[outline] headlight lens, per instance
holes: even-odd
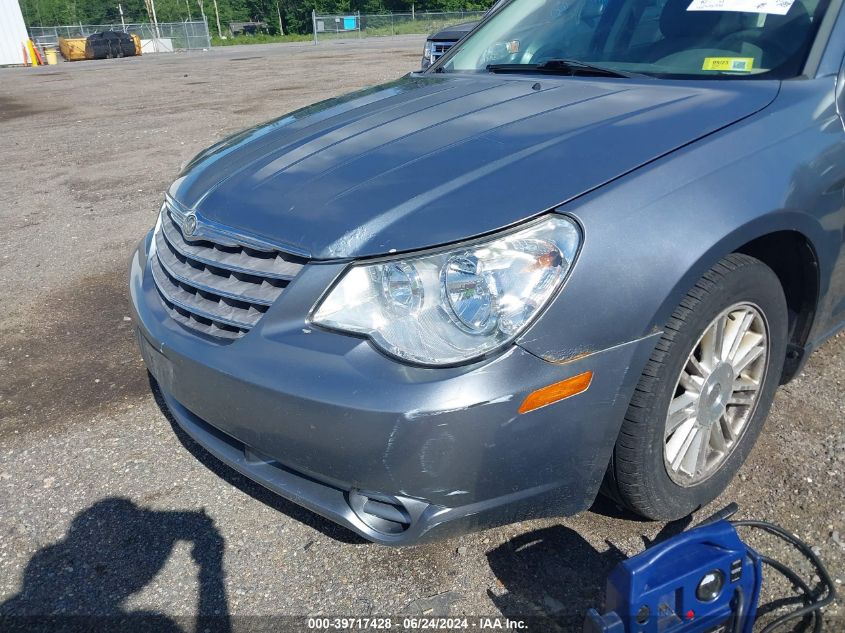
[[[432,57],[433,43],[430,41],[426,41],[424,48],[423,58],[430,62],[432,61]]]
[[[415,267],[407,262],[400,261],[384,265],[375,273],[379,278],[381,288],[382,298],[388,311],[392,313],[401,315],[419,310],[422,304],[424,291]]]
[[[572,265],[580,244],[580,233],[575,222],[565,216],[553,215],[516,232],[437,253],[350,267],[317,307],[312,318],[314,324],[346,332],[366,335],[382,350],[399,358],[425,365],[446,365],[464,362],[483,355],[512,341],[543,308],[563,282]]]
[[[451,258],[447,261],[441,273],[444,293],[449,315],[462,330],[471,334],[483,334],[491,330],[496,324],[494,298],[484,274],[483,264],[475,255],[467,256],[462,254]]]

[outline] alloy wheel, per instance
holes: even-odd
[[[759,308],[749,303],[738,303],[724,310],[709,324],[689,355],[677,381],[673,398],[669,405],[665,424],[664,447],[664,462],[668,475],[676,484],[687,487],[700,483],[716,472],[739,442],[756,408],[759,393],[764,381],[770,345],[766,320]]]

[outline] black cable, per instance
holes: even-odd
[[[739,511],[738,503],[732,502],[717,512],[701,521],[693,527],[700,527],[714,523],[720,520],[727,520]]]
[[[735,591],[734,614],[733,624],[731,628],[734,633],[741,633],[741,629],[745,619],[745,602],[744,593],[741,587],[738,586]]]
[[[779,561],[766,557],[761,557],[762,560],[783,574],[805,592],[809,603],[797,610],[779,617],[763,629],[760,633],[769,633],[787,622],[813,614],[816,620],[816,631],[820,631],[821,621],[820,609],[832,603],[836,596],[835,586],[829,574],[824,565],[809,545],[784,529],[769,522],[756,520],[739,520],[730,522],[737,527],[750,527],[763,530],[791,544],[803,554],[812,564],[815,568],[823,586],[827,589],[827,595],[821,599],[813,594],[809,587],[799,578],[795,572]]]
[[[806,583],[792,570],[779,561],[772,559],[768,557],[760,556],[760,560],[774,568],[791,582],[795,588],[799,589],[803,592],[798,595],[790,597],[777,599],[767,603],[758,609],[758,614],[763,615],[781,608],[793,605],[797,603],[807,604],[811,601],[812,595],[812,591]]]
[[[796,599],[808,605],[813,605],[815,600],[811,588],[790,568],[778,560],[765,556],[760,555],[760,561],[775,569],[785,577],[795,586],[803,592],[801,595],[791,599],[786,599],[780,602],[776,601],[765,605],[768,609],[764,608],[758,610],[758,616],[763,613],[767,613],[788,604]],[[813,629],[814,633],[820,633],[822,626],[822,619],[819,611],[812,611],[805,616],[805,618],[813,618],[814,624]]]

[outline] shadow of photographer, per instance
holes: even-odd
[[[198,568],[198,597],[196,630],[212,633],[231,633],[227,598],[223,582],[223,562],[224,540],[207,513],[191,511],[157,511],[144,509],[125,498],[107,498],[76,515],[63,539],[36,552],[25,568],[21,591],[0,605],[0,629],[7,631],[168,631],[183,633],[184,629],[173,619],[159,612],[127,609],[126,601],[150,582],[163,567],[177,543],[183,541],[192,544],[191,555]]]
[[[503,616],[512,619],[531,618],[542,623],[542,630],[572,631],[581,629],[587,610],[592,607],[600,608],[604,597],[607,577],[618,564],[628,557],[609,541],[605,541],[607,549],[600,552],[573,529],[560,525],[556,525],[519,535],[486,554],[491,570],[507,592],[499,596],[488,589],[488,594]],[[665,524],[653,539],[642,537],[644,548],[681,533],[690,524],[691,516]],[[608,502],[601,507],[605,513],[623,512]]]
[[[341,543],[357,545],[368,544],[366,540],[344,527],[333,522],[274,493],[244,476],[217,458],[190,437],[178,424],[169,409],[162,394],[161,389],[154,377],[148,372],[148,383],[156,404],[171,426],[179,442],[195,459],[225,482],[264,504],[302,524],[306,525]]]
[[[609,542],[607,551],[599,552],[574,530],[560,525],[556,525],[519,535],[487,553],[490,568],[507,592],[499,596],[488,590],[489,597],[504,616],[513,619],[529,618],[543,622],[542,630],[556,630],[563,631],[580,630],[586,610],[596,605],[603,595],[606,576],[626,556]]]

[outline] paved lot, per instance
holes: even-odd
[[[160,622],[193,631],[195,615],[230,614],[236,627],[255,615],[432,613],[551,616],[563,629],[577,628],[586,607],[598,605],[604,576],[620,557],[640,551],[644,541],[680,527],[640,522],[605,504],[574,518],[531,522],[478,533],[460,539],[399,550],[372,545],[260,489],[219,464],[172,427],[151,389],[134,345],[126,302],[126,270],[129,251],[153,223],[164,191],[184,160],[225,134],[351,89],[389,80],[415,69],[422,46],[421,37],[345,44],[237,47],[201,53],[70,64],[38,69],[0,69],[0,358],[0,612],[79,614],[160,613]],[[814,356],[798,381],[780,389],[767,429],[744,469],[719,502],[739,501],[744,516],[777,521],[816,545],[840,583],[845,576],[845,335],[839,335]],[[756,537],[752,543],[812,574],[788,549]],[[845,630],[845,608],[830,609],[828,630]],[[790,590],[780,583],[767,582],[767,596]]]

